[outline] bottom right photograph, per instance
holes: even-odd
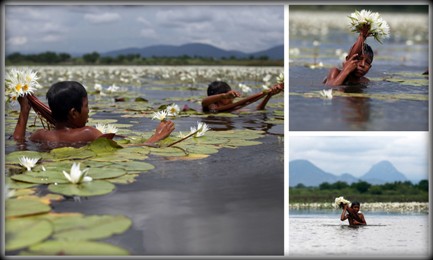
[[[329,136],[294,133],[289,137],[289,242],[289,256],[324,257],[348,256],[355,257],[391,257],[395,256],[426,257],[430,255],[431,236],[430,231],[429,196],[430,149],[429,133],[403,133],[384,133],[372,135]]]

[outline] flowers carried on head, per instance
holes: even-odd
[[[336,208],[343,208],[343,207],[346,203],[348,206],[351,202],[343,198],[345,197],[341,196],[336,198],[335,197],[334,206]]]
[[[24,157],[19,158],[19,162],[21,166],[25,167],[28,170],[26,171],[31,171],[31,170],[36,164],[40,158],[31,158],[23,156]]]
[[[82,171],[80,169],[80,163],[73,163],[72,168],[71,166],[70,174],[65,171],[63,171],[64,176],[65,176],[68,181],[74,184],[78,184],[82,182],[88,182],[92,181],[92,178],[90,176],[86,176],[88,172],[89,169],[87,168]]]
[[[9,102],[16,101],[18,97],[27,95],[33,93],[36,89],[41,87],[37,80],[39,79],[36,72],[32,71],[33,70],[26,68],[21,70],[15,69],[17,68],[12,68],[6,73],[5,78],[5,94],[6,98]]]
[[[390,34],[390,30],[389,26],[387,22],[381,18],[379,13],[365,10],[360,11],[356,11],[347,17],[350,19],[349,24],[351,31],[356,32],[361,32],[368,29],[367,36],[373,36],[378,42],[382,43],[382,39],[389,38]]]

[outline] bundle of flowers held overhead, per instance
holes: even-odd
[[[355,12],[348,16],[349,20],[349,25],[352,32],[360,32],[364,30],[365,26],[368,26],[368,35],[372,36],[380,43],[382,43],[382,39],[389,38],[390,34],[390,30],[389,26],[387,22],[381,18],[379,13],[365,10],[361,10],[360,12],[356,10]]]
[[[37,80],[39,79],[36,72],[35,72],[30,69],[26,68],[21,70],[13,68],[6,72],[5,79],[5,99],[10,102],[16,101],[18,97],[27,95],[33,93],[36,89],[41,87]]]
[[[343,198],[345,197],[341,196],[336,198],[335,197],[334,206],[336,208],[343,208],[343,207],[346,203],[348,206],[351,202]]]

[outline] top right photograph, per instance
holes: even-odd
[[[289,5],[289,131],[428,131],[429,97],[429,5]]]

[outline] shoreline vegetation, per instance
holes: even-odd
[[[429,209],[429,202],[366,202],[361,204],[362,211],[377,212],[402,213],[428,213]],[[329,202],[324,203],[289,203],[289,210],[328,210],[341,211],[341,209],[335,209],[333,203]]]
[[[428,194],[428,180],[422,180],[415,184],[409,181],[388,183],[378,185],[374,185],[364,181],[360,181],[350,184],[341,181],[330,184],[325,182],[316,187],[307,187],[303,184],[299,184],[293,187],[289,187],[289,209],[332,209],[335,198],[339,196],[343,196],[350,201],[359,201],[364,209],[370,211],[403,212],[407,211],[412,212],[428,212],[429,195]]]
[[[237,58],[233,56],[229,57],[224,57],[220,59],[196,56],[192,57],[187,55],[172,57],[141,57],[140,54],[117,55],[116,57],[102,56],[97,52],[88,53],[78,57],[74,57],[67,53],[59,53],[47,51],[39,54],[22,54],[18,52],[12,53],[6,56],[5,63],[6,66],[29,65],[105,65],[191,65],[223,65],[246,66],[284,66],[284,59],[278,60],[271,59],[267,56],[259,56],[261,57],[250,56],[246,58]]]

